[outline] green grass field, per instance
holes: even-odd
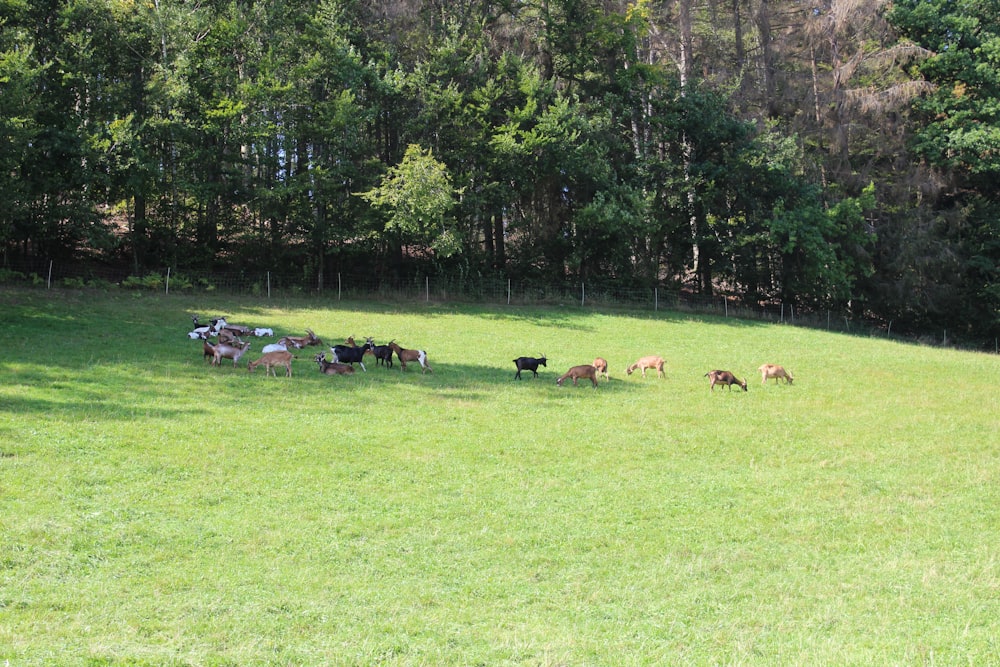
[[[268,302],[239,298],[0,290],[4,352],[0,367],[0,657],[3,665],[321,665],[1000,664],[1000,360],[996,357],[776,325],[666,313],[318,301]],[[374,367],[350,377],[321,376],[309,350],[299,354],[292,379],[205,364],[199,342],[186,339],[193,313],[299,335],[308,327],[330,344],[367,336],[428,351],[433,374]],[[599,355],[610,360],[612,378],[598,388],[554,385],[560,373]],[[667,378],[624,376],[626,364],[647,353],[667,359]],[[706,371],[726,367],[749,381],[749,391],[709,390]],[[762,386],[755,369],[764,362],[784,364],[797,378],[793,385]],[[546,354],[550,361],[537,379],[514,380],[514,357]]]

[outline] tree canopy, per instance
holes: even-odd
[[[1000,229],[997,190],[1000,161],[1000,16],[996,0],[827,0],[807,4],[789,0],[526,0],[337,0],[218,2],[95,0],[0,0],[0,233],[5,264],[22,257],[85,259],[125,265],[138,273],[169,265],[183,269],[260,268],[316,274],[371,268],[393,275],[461,271],[539,281],[585,280],[725,293],[752,303],[780,300],[804,308],[825,308],[891,320],[901,329],[939,326],[985,338],[1000,335]]]

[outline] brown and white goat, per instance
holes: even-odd
[[[658,378],[664,377],[664,360],[659,356],[652,355],[640,358],[634,363],[628,366],[626,370],[629,376],[637,369],[641,370],[643,377],[646,377],[646,369],[656,369]]]
[[[292,359],[295,358],[293,354],[287,351],[274,351],[263,354],[259,359],[248,362],[248,371],[252,373],[259,364],[265,366],[265,376],[270,375],[276,376],[275,366],[284,366],[286,370],[286,377],[292,376],[291,363]]]
[[[320,353],[313,359],[317,362],[321,373],[329,375],[339,375],[354,374],[354,369],[352,365],[343,363],[326,361],[325,353]]]
[[[712,370],[704,376],[710,378],[710,388],[714,393],[714,385],[719,384],[727,385],[730,391],[733,384],[740,386],[745,391],[747,391],[747,382],[744,380],[739,380],[735,375],[728,371],[720,370]]]
[[[422,350],[407,349],[403,348],[393,341],[387,344],[395,353],[401,364],[401,371],[405,371],[408,362],[418,362],[422,369],[422,373],[429,371],[434,372],[428,363],[426,351]]]
[[[213,365],[221,365],[221,359],[232,359],[234,368],[238,365],[239,360],[250,347],[250,343],[248,342],[241,345],[235,344],[218,343],[214,347]]]
[[[603,374],[606,380],[609,380],[608,369],[608,364],[607,360],[601,357],[596,357],[592,364],[595,368],[598,376]]]
[[[774,379],[777,385],[780,379],[784,379],[786,384],[791,384],[794,379],[790,373],[780,365],[768,364],[764,364],[759,367],[758,371],[762,373],[762,384],[766,384],[768,379]]]
[[[307,335],[302,337],[288,336],[281,337],[278,342],[285,345],[287,347],[293,347],[297,349],[301,349],[307,346],[317,346],[323,344],[322,340],[317,337],[311,329],[306,329]]]
[[[556,381],[557,386],[562,386],[563,382],[568,378],[572,378],[574,386],[576,386],[578,379],[590,379],[595,389],[598,387],[597,374],[597,369],[592,365],[581,365],[572,367]]]

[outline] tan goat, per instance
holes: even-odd
[[[656,369],[658,377],[664,377],[664,360],[659,356],[644,356],[626,368],[627,374],[631,375],[635,370],[640,369],[643,377],[646,377],[646,369]]]
[[[775,379],[777,385],[780,379],[784,379],[786,384],[791,384],[794,379],[790,373],[780,365],[768,364],[763,364],[758,369],[762,376],[762,384],[766,384],[768,379]]]
[[[265,376],[270,375],[276,376],[276,372],[275,367],[283,365],[286,369],[286,377],[292,376],[291,363],[292,359],[295,358],[293,354],[287,351],[274,351],[263,354],[259,359],[248,362],[248,371],[252,373],[259,364],[265,366]]]
[[[601,357],[596,357],[592,365],[596,368],[598,376],[599,375],[603,374],[606,380],[609,380],[608,369],[608,364],[607,360]]]

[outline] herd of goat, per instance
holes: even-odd
[[[432,370],[428,362],[426,351],[403,348],[393,340],[384,345],[376,345],[371,337],[366,338],[364,344],[358,346],[353,337],[349,337],[345,344],[329,346],[333,361],[326,359],[326,351],[313,356],[321,373],[329,375],[345,375],[354,373],[354,364],[358,364],[365,372],[364,356],[372,356],[380,364],[392,369],[394,355],[398,361],[401,371],[405,371],[408,363],[418,363],[422,373]],[[273,329],[229,324],[224,317],[214,318],[207,324],[201,323],[197,315],[192,317],[194,328],[188,335],[190,339],[203,341],[203,356],[218,367],[223,359],[232,360],[234,368],[238,366],[242,357],[248,352],[251,344],[245,337],[274,337]],[[288,378],[292,375],[291,360],[298,357],[291,350],[301,350],[307,347],[321,347],[325,344],[312,330],[306,329],[306,336],[282,336],[276,342],[264,345],[261,358],[247,362],[248,371],[252,372],[259,366],[263,366],[267,375],[277,376],[277,368],[283,367]],[[590,364],[572,366],[555,383],[560,386],[569,378],[576,386],[579,380],[589,380],[596,390],[600,375],[609,380],[608,361],[599,356]],[[628,376],[639,370],[644,378],[647,370],[655,370],[659,379],[664,377],[665,361],[661,356],[643,356],[625,369]],[[717,384],[727,386],[730,390],[734,384],[747,392],[747,381],[738,379],[731,371],[713,370],[706,373],[712,392]],[[534,377],[538,377],[538,366],[547,366],[547,358],[543,355],[539,357],[525,356],[512,360],[516,367],[515,379],[520,380],[522,371],[530,371]],[[771,379],[791,384],[794,379],[789,371],[779,365],[763,364],[758,369],[765,384]]]

